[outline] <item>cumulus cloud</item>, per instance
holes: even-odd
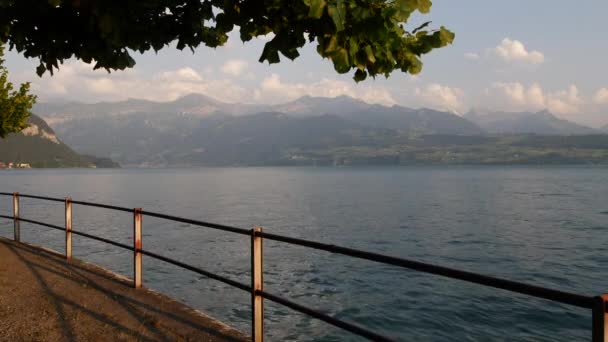
[[[529,50],[520,40],[511,39],[507,37],[502,40],[499,45],[492,48],[486,48],[482,53],[474,52],[467,52],[464,54],[464,58],[470,60],[481,60],[488,61],[499,60],[499,61],[514,65],[538,65],[544,63],[545,57],[542,52],[535,50]]]
[[[416,88],[416,96],[427,106],[438,109],[445,110],[457,113],[460,113],[466,110],[466,106],[464,102],[464,91],[459,88],[446,86],[440,84],[434,83],[422,88]]]
[[[608,88],[599,88],[601,89],[597,90],[593,98],[594,102],[597,104],[604,105],[608,105]]]
[[[492,52],[503,60],[507,62],[520,62],[534,64],[539,64],[544,62],[544,55],[542,52],[534,50],[528,51],[522,42],[518,40],[513,40],[509,38],[504,38],[500,44],[491,50]]]
[[[487,92],[490,101],[503,110],[518,111],[537,111],[545,109],[558,114],[570,114],[579,113],[585,103],[579,92],[578,88],[574,85],[570,85],[567,89],[553,92],[547,92],[537,83],[526,86],[519,82],[506,83],[498,82],[493,84]]]
[[[535,110],[543,109],[545,101],[542,89],[536,82],[527,88],[522,84],[518,82],[506,83],[498,82],[493,84],[492,88],[499,91],[492,94],[499,97],[503,96],[510,101],[513,106],[523,108],[529,108]]]
[[[198,82],[204,80],[199,73],[193,69],[189,67],[185,67],[183,68],[171,71],[166,71],[159,74],[161,79],[169,81],[177,79],[184,81],[191,82]]]
[[[248,65],[247,61],[241,60],[228,60],[222,65],[221,70],[226,74],[233,76],[240,76],[246,69]]]
[[[382,87],[366,85],[359,85],[351,81],[346,81],[324,78],[318,81],[308,83],[296,82],[284,82],[278,74],[272,74],[262,81],[258,89],[254,90],[254,97],[258,102],[271,103],[279,103],[295,99],[302,96],[336,97],[343,95],[354,97],[369,103],[376,103],[388,105],[396,104],[396,101],[388,90]]]
[[[582,106],[584,102],[579,93],[578,88],[574,85],[570,85],[568,89],[559,91],[554,93],[549,93],[547,97],[547,108],[551,111],[557,113],[565,114],[576,113],[580,113]]]
[[[70,62],[63,65],[60,70],[51,77],[47,75],[32,82],[33,89],[43,100],[53,98],[69,98],[87,101],[106,101],[123,100],[129,97],[161,101],[171,100],[190,93],[202,93],[229,102],[237,102],[247,97],[248,92],[240,85],[228,79],[207,78],[193,68],[187,67],[160,72],[150,75],[144,75],[132,69],[109,74],[104,71],[93,71],[90,65],[79,62]]]
[[[272,74],[259,83],[248,86],[230,77],[213,77],[208,73],[187,67],[150,74],[144,74],[132,69],[109,74],[105,71],[93,71],[90,65],[79,62],[68,62],[52,77],[47,75],[32,82],[33,89],[42,101],[60,98],[90,102],[123,100],[129,98],[136,98],[160,101],[168,101],[192,93],[201,93],[228,103],[240,102],[275,103],[286,102],[305,95],[325,97],[333,97],[345,95],[360,99],[366,102],[390,105],[396,104],[396,100],[388,89],[371,83],[364,84],[327,78],[309,82],[284,82],[278,74]],[[240,76],[250,82],[256,77],[245,70]]]

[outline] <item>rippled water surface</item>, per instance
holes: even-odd
[[[593,296],[608,291],[608,167],[417,167],[413,168],[232,168],[137,170],[43,170],[0,171],[0,191],[48,195],[134,207],[247,228],[259,225],[266,231],[394,255]],[[265,240],[264,245],[264,289],[401,340],[470,341],[501,340],[569,341],[590,339],[590,311],[465,283]],[[143,247],[249,284],[249,237],[144,217]],[[249,331],[249,294],[144,256],[144,285],[162,291],[245,331]],[[331,326],[265,301],[267,338],[271,341],[353,341],[358,339]],[[127,213],[74,206],[74,229],[132,244],[132,217]],[[132,257],[129,252],[76,236],[74,240],[74,256],[131,276]],[[63,225],[63,204],[22,198],[22,217]],[[22,224],[22,240],[63,251],[63,234],[28,224]],[[1,213],[11,214],[11,198],[0,198]],[[0,234],[12,238],[12,223],[0,222]]]

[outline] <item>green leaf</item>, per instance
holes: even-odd
[[[376,62],[376,59],[373,53],[373,51],[370,45],[366,45],[368,46],[365,46],[364,51],[367,57],[368,62],[372,64]]]
[[[337,35],[332,35],[327,45],[324,50],[324,51],[326,54],[330,54],[336,50],[337,46]]]
[[[349,45],[348,43],[349,49],[349,54],[351,58],[354,58],[357,54],[359,51],[359,45],[357,40],[354,37],[349,40]]]
[[[46,70],[46,68],[43,63],[39,64],[37,68],[36,67],[36,71],[37,75],[41,77],[45,72]]]
[[[367,72],[366,72],[362,70],[357,70],[354,75],[354,79],[356,82],[360,82],[365,80],[367,77]]]
[[[127,62],[126,66],[129,68],[130,68],[134,67],[136,63],[134,59],[128,54],[127,53],[126,60],[127,58]]]
[[[280,62],[280,58],[277,49],[272,45],[272,41],[267,43],[266,43],[261,56],[259,60],[261,62],[268,61],[270,65],[271,64],[278,63]]]
[[[287,49],[281,49],[280,52],[286,57],[292,60],[293,60],[300,56],[300,55],[297,49],[295,48],[291,48]]]
[[[318,19],[323,15],[323,12],[326,6],[327,5],[326,0],[310,0],[310,4],[309,6],[310,8],[308,16],[313,18]]]
[[[440,40],[442,44],[441,46],[444,46],[448,44],[452,44],[454,39],[455,39],[455,34],[444,27],[442,26],[440,29]]]
[[[334,23],[336,27],[337,32],[344,31],[344,25],[346,18],[346,7],[343,0],[337,0],[335,4],[330,4],[328,7],[328,13]]]
[[[411,64],[408,71],[413,75],[419,74],[422,69],[422,62],[416,57],[414,57],[410,59]]]
[[[417,6],[418,10],[422,13],[429,13],[432,5],[432,2],[429,0],[417,0]]]
[[[411,14],[417,7],[417,0],[395,0],[394,3],[393,12],[389,14],[393,17],[399,22],[406,22],[409,18]]]
[[[334,65],[335,70],[339,73],[345,73],[349,71],[350,69],[349,59],[347,50],[343,48],[339,48],[333,53],[332,58]]]

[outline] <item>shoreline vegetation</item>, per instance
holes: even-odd
[[[383,146],[345,146],[326,148],[284,148],[277,155],[259,154],[257,159],[248,158],[249,154],[242,154],[233,155],[221,162],[201,162],[200,156],[195,159],[178,161],[171,163],[157,163],[127,164],[123,165],[144,168],[180,167],[267,166],[390,166],[413,165],[608,165],[608,135],[600,134],[596,135],[562,136],[510,135],[496,137],[480,136],[432,135],[410,138],[399,144],[387,144]]]
[[[132,168],[211,167],[299,166],[390,166],[413,165],[608,165],[608,135],[604,134],[595,135],[561,136],[518,135],[492,136],[430,135],[403,138],[399,141],[386,141],[375,144],[354,144],[350,146],[320,147],[286,147],[261,151],[253,153],[245,146],[239,151],[208,151],[211,158],[204,158],[205,151],[189,155],[165,156],[164,160],[157,162],[128,163],[120,164],[111,158],[102,158],[74,153],[72,158],[65,160],[55,158],[50,160],[19,158],[12,160],[0,160],[3,164],[16,163],[24,163],[34,168],[116,168],[125,167]]]

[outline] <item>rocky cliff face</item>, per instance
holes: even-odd
[[[7,164],[11,163],[18,164],[28,164],[34,167],[96,167],[96,158],[86,157],[81,156],[75,152],[61,141],[45,121],[36,115],[31,115],[28,121],[29,126],[19,133],[11,134],[5,139],[0,139],[0,162]]]

